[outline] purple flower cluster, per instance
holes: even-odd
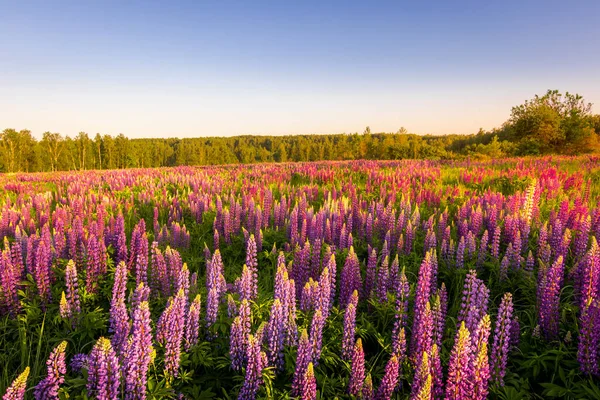
[[[339,301],[340,307],[345,308],[350,300],[352,293],[356,290],[360,296],[362,289],[362,279],[360,273],[360,268],[358,258],[355,253],[353,247],[351,247],[346,259],[341,273],[340,282],[340,292]]]
[[[503,381],[506,370],[508,355],[510,348],[510,333],[512,325],[513,313],[513,308],[512,295],[509,293],[505,293],[502,300],[498,311],[491,354],[492,370],[491,375],[493,380],[503,386]]]
[[[34,396],[36,400],[58,400],[59,396],[58,394],[60,387],[64,382],[64,376],[66,372],[65,351],[67,345],[67,341],[63,341],[52,351],[46,363],[47,367],[47,376],[39,382],[34,391]]]
[[[88,359],[88,377],[87,388],[88,396],[93,396],[100,400],[112,400],[119,397],[119,391],[121,375],[120,370],[119,361],[110,341],[102,336],[96,343],[92,350]]]
[[[185,320],[186,300],[183,289],[180,289],[177,296],[170,298],[167,306],[160,317],[157,324],[157,332],[156,336],[157,340],[165,349],[165,373],[170,376],[176,377],[178,373],[180,361],[181,349],[185,326]]]
[[[474,332],[479,322],[483,316],[487,314],[489,297],[489,290],[483,281],[477,278],[477,274],[475,270],[470,270],[466,277],[463,291],[462,302],[458,317],[458,323],[465,321],[465,325],[469,332]]]
[[[280,299],[275,299],[271,308],[270,317],[266,330],[267,330],[266,338],[267,344],[267,358],[270,365],[275,367],[279,371],[283,370],[284,362],[284,351],[285,337],[286,315],[284,307]]]
[[[343,329],[342,348],[342,357],[347,360],[351,359],[353,352],[354,340],[356,325],[356,315],[358,303],[358,292],[355,290],[352,295],[344,313]]]
[[[153,349],[152,342],[152,332],[149,307],[148,302],[145,300],[138,304],[133,313],[133,323],[131,337],[129,341],[123,367],[123,373],[125,380],[125,398],[129,400],[142,400],[146,398],[146,393],[147,375]]]
[[[12,383],[8,388],[2,399],[5,400],[24,400],[28,376],[29,376],[30,370],[29,365]]]
[[[200,323],[201,302],[201,298],[200,294],[197,294],[191,304],[189,308],[187,318],[186,317],[184,348],[187,352],[192,347],[198,343]]]
[[[248,339],[251,329],[251,310],[248,300],[243,299],[239,307],[239,314],[235,318],[231,327],[230,340],[230,355],[232,362],[232,368],[235,370],[240,370],[246,364],[248,351]]]
[[[562,255],[559,255],[557,259],[547,271],[540,271],[538,287],[538,308],[539,324],[543,334],[549,340],[558,338],[558,325],[560,317],[559,304],[560,297],[564,276],[564,265]]]
[[[127,267],[124,262],[120,262],[117,266],[115,271],[110,312],[109,324],[109,332],[113,333],[112,343],[117,353],[120,357],[124,353],[130,328],[129,316],[125,302],[125,296],[127,281]]]
[[[398,359],[394,354],[392,356],[386,365],[384,375],[380,383],[376,396],[376,400],[387,400],[391,399],[391,396],[396,388],[398,383],[399,369],[399,364]]]
[[[359,397],[361,394],[365,378],[365,357],[361,338],[357,339],[352,352],[351,363],[351,370],[348,388],[348,393],[354,396]]]
[[[244,383],[239,393],[238,400],[255,400],[262,381],[262,372],[267,363],[265,353],[261,351],[261,345],[262,339],[249,333],[247,340],[248,342],[246,359],[249,361],[247,363]]]
[[[296,366],[293,378],[291,395],[296,397],[300,395],[305,385],[305,377],[308,366],[312,362],[313,354],[313,346],[309,338],[307,331],[303,329],[300,335],[297,353]]]

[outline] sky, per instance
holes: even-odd
[[[551,88],[581,94],[600,111],[600,1],[409,1],[178,1],[0,1],[0,128],[28,129],[39,139],[45,130],[73,136],[81,131],[135,137],[175,137],[346,133],[363,131],[369,125],[372,132],[396,132],[401,126],[416,134],[471,133],[500,126],[509,117],[511,107]]]

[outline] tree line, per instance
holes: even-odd
[[[563,154],[578,154],[594,152],[600,150],[600,115],[592,113],[591,105],[579,95],[550,90],[545,94],[534,98],[512,108],[510,118],[499,128],[466,135],[422,135],[410,134],[403,127],[397,133],[371,133],[368,126],[363,133],[321,135],[253,136],[146,139],[130,139],[122,134],[115,136],[98,133],[92,136],[82,131],[74,138],[54,132],[44,132],[40,141],[36,140],[29,130],[4,129],[0,134],[0,172],[28,172],[70,170],[140,168],[186,165],[205,165],[243,163],[366,159],[458,159],[468,157],[480,159],[522,155]]]

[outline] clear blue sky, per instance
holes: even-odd
[[[600,111],[600,1],[433,1],[423,2],[283,1],[263,2],[197,1],[175,2],[137,1],[0,1],[0,128],[30,129],[38,137],[46,130],[72,135],[82,131],[142,137],[361,132],[368,124],[373,132],[395,131],[402,126],[415,133],[470,133],[499,126],[509,115],[510,107],[550,88],[580,93]]]

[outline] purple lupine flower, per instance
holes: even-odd
[[[160,317],[157,326],[157,340],[165,349],[165,373],[172,377],[177,377],[180,362],[181,348],[185,326],[185,316],[186,300],[183,289],[180,289],[176,297],[171,298],[166,308]]]
[[[358,292],[355,290],[352,295],[344,313],[343,331],[342,346],[342,357],[348,361],[352,355],[356,324],[356,314],[358,302]]]
[[[331,292],[331,279],[329,269],[328,267],[325,267],[322,272],[320,276],[317,288],[317,292],[314,297],[315,304],[318,304],[321,309],[326,319],[329,315],[330,310]]]
[[[587,215],[587,216],[582,217],[582,219],[578,233],[576,235],[574,242],[574,252],[577,259],[581,259],[585,255],[587,248],[589,240],[589,235],[591,228],[591,216]]]
[[[370,374],[369,373],[365,379],[365,380],[362,391],[362,399],[365,400],[374,400],[374,390],[373,385],[372,378]]]
[[[413,248],[413,244],[416,230],[416,226],[413,226],[412,222],[408,221],[406,228],[406,233],[404,246],[404,250],[406,254],[410,254],[412,252]]]
[[[388,277],[389,282],[389,286],[388,289],[392,291],[396,291],[395,290],[399,284],[399,261],[397,253],[390,267],[389,278]]]
[[[295,284],[293,279],[289,279],[287,282],[287,286],[285,298],[285,302],[282,303],[287,311],[286,338],[286,345],[296,345],[298,332],[296,321],[296,301]]]
[[[378,272],[377,281],[377,296],[380,303],[384,303],[387,302],[387,295],[389,284],[389,258],[390,257],[386,256],[381,264]]]
[[[397,338],[401,329],[406,326],[408,317],[408,301],[410,293],[410,286],[405,273],[405,268],[403,267],[399,277],[399,281],[396,287],[396,306],[395,319],[392,334],[392,342],[393,352],[397,353]]]
[[[127,262],[127,256],[128,252],[127,245],[125,230],[125,221],[123,216],[120,211],[115,222],[113,238],[113,246],[116,252],[115,257],[115,263],[119,264],[121,262]]]
[[[365,298],[371,298],[372,292],[375,286],[375,282],[377,270],[377,252],[375,248],[371,248],[368,245],[369,249],[368,252],[369,254],[367,263],[365,280],[364,285],[364,292]]]
[[[535,260],[533,256],[531,249],[528,254],[528,256],[526,260],[526,264],[525,271],[532,276],[534,268],[535,264]]]
[[[184,291],[184,296],[186,299],[186,306],[187,304],[187,300],[189,296],[190,280],[190,272],[187,266],[187,263],[183,263],[181,269],[176,273],[175,291],[179,291],[180,289]]]
[[[67,341],[63,341],[52,351],[46,363],[47,367],[47,376],[39,382],[34,391],[34,396],[36,400],[44,400],[49,399],[54,400],[59,398],[58,393],[60,385],[64,383],[64,376],[66,372],[65,351],[67,345]]]
[[[431,386],[429,390],[434,394],[434,398],[443,398],[445,393],[443,369],[442,368],[440,354],[440,347],[435,343],[434,343],[429,353],[430,362],[431,368],[431,373],[432,381]]]
[[[312,349],[312,345],[307,332],[306,329],[303,329],[300,336],[297,353],[296,366],[292,383],[292,396],[296,397],[300,395],[305,384],[304,378],[308,366],[312,361],[312,357],[313,353]]]
[[[292,272],[291,276],[294,280],[296,285],[296,293],[301,293],[302,289],[308,280],[309,279],[310,261],[310,254],[311,248],[310,244],[307,240],[303,247],[297,246],[295,252],[294,257],[294,261],[292,265]]]
[[[335,254],[331,254],[331,247],[327,245],[326,249],[325,254],[323,259],[328,261],[327,267],[329,271],[329,275],[331,287],[330,292],[330,298],[328,304],[330,309],[333,305],[335,300],[336,293],[337,275],[337,266],[335,258]]]
[[[455,343],[450,356],[448,372],[448,378],[446,384],[446,399],[464,400],[472,398],[473,393],[473,380],[472,382],[473,373],[471,361],[472,361],[472,353],[471,336],[463,320],[456,335]]]
[[[389,400],[396,387],[398,383],[399,369],[399,365],[397,357],[393,354],[392,356],[386,365],[385,372],[377,392],[376,399],[379,400]]]
[[[84,353],[79,353],[74,355],[71,359],[70,366],[71,370],[75,373],[79,373],[80,372],[82,368],[84,368],[88,369],[88,355]]]
[[[219,249],[216,249],[209,264],[207,266],[206,286],[208,291],[214,288],[217,292],[218,296],[218,300],[220,303],[221,297],[225,292],[226,290],[226,282],[224,276],[224,267],[220,251]]]
[[[349,380],[348,393],[357,397],[359,397],[361,394],[365,377],[365,359],[364,352],[362,344],[362,340],[358,338],[354,346],[351,359],[351,366],[352,366]]]
[[[465,279],[461,308],[458,315],[458,322],[464,321],[467,329],[471,332],[474,332],[480,320],[487,313],[489,297],[489,290],[483,281],[477,278],[477,274],[475,270],[470,270]]]
[[[310,276],[316,277],[322,271],[321,264],[321,253],[322,247],[320,239],[314,239],[309,241],[314,244],[312,244],[312,248],[310,264]]]
[[[201,298],[200,294],[197,294],[191,304],[188,311],[188,315],[186,319],[184,343],[184,347],[185,351],[189,351],[192,347],[198,343],[200,323],[201,302]]]
[[[557,260],[553,264],[545,273],[540,273],[540,281],[538,285],[539,317],[539,324],[542,331],[547,339],[555,339],[558,335],[558,325],[560,317],[559,303],[564,274],[564,265],[562,256],[558,256]]]
[[[131,316],[133,319],[133,314],[138,307],[143,301],[148,302],[150,295],[150,288],[141,281],[130,296],[129,303],[130,301]]]
[[[426,307],[429,308],[429,312],[431,315],[430,304],[428,307],[430,297],[433,293],[434,288],[432,286],[433,253],[428,252],[420,267],[415,298],[415,306],[413,324],[413,335],[411,339],[411,355],[421,355],[423,348],[418,348],[417,343],[423,340],[423,338],[432,333],[432,320],[430,325],[423,323],[422,319],[424,315]]]
[[[340,286],[340,297],[339,299],[340,307],[344,308],[348,304],[350,297],[355,290],[359,292],[359,297],[362,289],[362,279],[360,273],[359,261],[352,247],[351,247],[345,262],[341,273]]]
[[[490,371],[488,355],[488,343],[491,326],[490,318],[489,315],[485,315],[481,320],[473,336],[473,358],[472,362],[473,366],[473,399],[478,400],[486,400],[488,393],[488,388],[490,376]]]
[[[476,247],[475,238],[473,234],[473,232],[469,231],[466,237],[466,253],[470,260],[471,259],[472,259],[476,252]]]
[[[516,315],[512,321],[510,331],[510,348],[513,349],[518,348],[519,343],[520,341],[521,329],[519,319]]]
[[[492,249],[491,253],[493,258],[497,259],[499,257],[499,253],[501,236],[501,226],[496,226],[494,230],[493,238],[492,243]]]
[[[270,365],[276,367],[277,370],[282,371],[284,364],[284,353],[283,353],[285,337],[285,322],[286,313],[280,299],[276,298],[271,308],[270,317],[267,327],[267,358]]]
[[[250,282],[248,282],[248,291],[247,295],[249,300],[252,300],[256,298],[258,293],[257,285],[258,283],[258,273],[257,268],[258,264],[257,259],[257,244],[255,238],[253,234],[251,234],[248,240],[246,250],[246,265],[249,271],[250,277]]]
[[[597,298],[588,297],[587,301],[584,304],[579,319],[580,330],[578,348],[578,359],[580,366],[580,370],[585,373],[594,376],[600,376],[599,359],[600,355],[598,351],[600,344],[600,304]]]
[[[316,398],[317,390],[316,379],[314,374],[314,370],[313,363],[309,363],[304,378],[304,384],[300,394],[299,398],[303,400],[315,400]]]
[[[590,299],[597,299],[600,295],[600,248],[595,237],[592,236],[590,249],[575,272],[575,282],[576,296],[579,300],[578,302],[581,309],[585,308]]]
[[[433,298],[431,303],[433,320],[433,333],[432,331],[433,342],[441,346],[443,340],[443,336],[445,325],[446,311],[445,307],[446,305],[442,303],[441,297],[439,291]]]
[[[153,349],[152,344],[152,333],[149,304],[147,300],[143,300],[135,309],[133,315],[132,333],[131,337],[124,360],[123,370],[125,381],[125,398],[133,400],[142,400],[146,398],[146,393],[147,375]],[[143,288],[143,282],[139,285]]]
[[[23,372],[14,380],[7,390],[2,399],[5,400],[23,400],[25,397],[25,393],[27,382],[28,377],[30,372],[30,368],[28,365]]]
[[[250,335],[251,325],[251,312],[248,300],[244,299],[241,303],[239,309],[239,315],[235,318],[231,328],[230,341],[230,355],[232,362],[232,368],[235,370],[240,370],[245,364],[247,360],[248,348],[248,336]]]
[[[70,320],[72,316],[72,311],[69,302],[68,303],[64,290],[61,295],[61,299],[59,305],[59,313],[61,317],[65,320]]]
[[[51,288],[50,286],[51,280],[50,276],[51,272],[50,268],[52,263],[52,254],[51,245],[42,239],[38,244],[35,255],[35,267],[33,275],[36,283],[36,286],[40,295],[43,304],[48,304],[51,300]]]
[[[119,362],[111,343],[107,338],[101,337],[96,343],[88,359],[88,373],[87,392],[88,396],[93,396],[99,400],[112,400],[118,398],[119,394],[120,380],[121,379]]]
[[[432,367],[430,357],[428,351],[424,351],[420,358],[420,362],[417,366],[413,380],[411,384],[411,399],[418,399],[419,394],[423,392],[423,388],[427,383],[429,377],[431,377]],[[429,384],[429,390],[430,396],[432,393],[431,389],[432,383],[431,378]],[[434,345],[436,349],[437,349],[437,345]]]
[[[485,230],[483,234],[480,242],[480,246],[477,259],[477,267],[480,268],[482,267],[488,253],[488,247],[489,235],[487,230]]]
[[[86,291],[89,293],[95,293],[98,289],[97,284],[98,278],[106,272],[106,249],[103,238],[98,238],[95,234],[90,234],[87,244],[87,257],[86,280]]]
[[[403,326],[398,333],[397,338],[392,338],[395,339],[395,345],[393,348],[393,352],[397,357],[400,364],[404,362],[407,357],[406,350],[407,345],[406,342],[406,336],[405,329]]]
[[[307,312],[315,305],[316,301],[316,297],[318,289],[318,283],[311,278],[309,278],[304,287],[301,293],[300,305],[300,309],[305,312]]]
[[[239,280],[237,290],[240,296],[240,299],[253,300],[253,292],[254,292],[252,271],[245,264],[243,267],[241,276]]]
[[[492,371],[491,374],[494,381],[502,386],[504,384],[503,379],[505,374],[508,357],[508,353],[510,349],[510,331],[512,324],[513,305],[511,293],[505,293],[499,308],[494,335],[494,337],[491,354]]]
[[[275,275],[274,290],[274,297],[282,300],[283,301],[285,294],[287,290],[288,272],[284,262],[278,262],[277,270]]]
[[[144,233],[139,237],[139,241],[137,242],[136,257],[134,265],[135,265],[134,271],[135,271],[136,284],[144,283],[147,284],[148,258],[148,241],[146,232],[142,232]]]
[[[236,316],[233,322],[231,327],[230,338],[230,348],[229,353],[231,360],[232,369],[237,371],[241,370],[245,361],[246,352],[245,351],[247,346],[244,342],[244,326],[240,316]]]
[[[456,257],[456,267],[459,268],[464,268],[464,263],[465,245],[466,247],[465,241],[465,237],[461,235],[459,242],[457,246]]]
[[[325,324],[326,318],[321,309],[319,307],[315,312],[311,323],[310,332],[310,340],[313,347],[312,362],[317,366],[321,355],[322,346],[323,330]]]
[[[211,288],[208,293],[206,304],[207,311],[206,312],[206,319],[207,327],[209,327],[215,323],[217,319],[219,306],[219,295],[216,288]]]
[[[2,252],[0,260],[0,286],[2,289],[3,294],[0,299],[0,308],[3,308],[13,315],[17,314],[20,308],[20,304],[18,295],[19,283],[22,273],[22,268],[17,263],[12,261],[11,253],[10,255],[7,250],[7,243],[5,245],[5,251]],[[5,243],[8,240],[5,236]],[[15,257],[20,259],[20,256]],[[13,246],[14,249],[17,246]]]
[[[153,293],[160,293],[167,298],[171,294],[171,290],[166,261],[156,241],[154,241],[151,246],[151,251],[150,249],[151,256],[150,260],[151,264],[150,273],[151,271],[151,281]]]
[[[413,332],[412,343],[414,343],[414,351],[412,355],[417,366],[420,362],[419,357],[425,351],[429,351],[433,343],[434,325],[433,313],[432,312],[430,302],[426,302],[426,307],[421,316],[419,324],[413,328]]]
[[[121,356],[124,352],[127,342],[127,338],[129,334],[130,326],[129,317],[125,303],[125,295],[127,280],[127,267],[124,262],[120,262],[117,266],[115,271],[109,322],[109,332],[113,333],[112,343],[116,352]]]

